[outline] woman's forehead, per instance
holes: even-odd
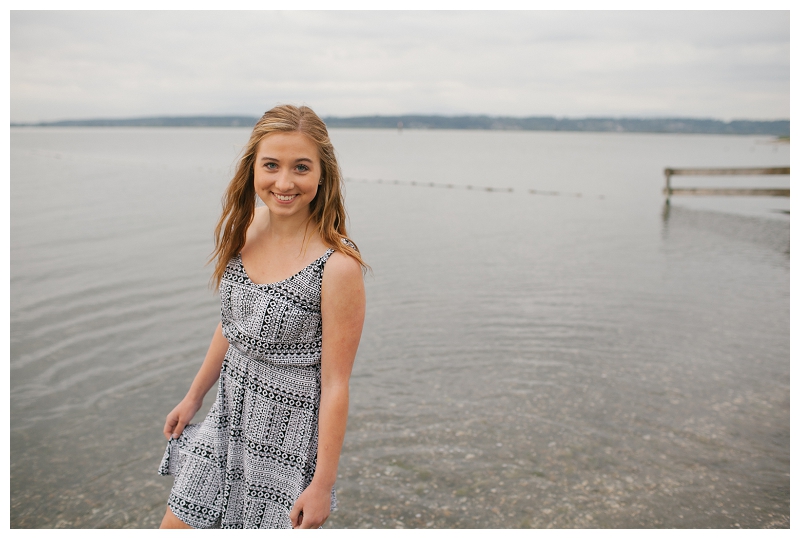
[[[270,134],[261,139],[256,150],[259,154],[267,152],[296,153],[311,154],[307,156],[318,157],[319,154],[317,146],[313,140],[306,135],[298,131],[290,132],[278,132]]]

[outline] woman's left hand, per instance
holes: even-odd
[[[289,515],[294,529],[304,529],[319,528],[327,519],[330,514],[331,494],[330,488],[326,489],[317,486],[312,482],[297,499]]]

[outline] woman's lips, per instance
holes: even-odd
[[[273,192],[272,194],[277,201],[282,204],[286,204],[290,203],[298,196],[297,194],[287,195],[281,195]]]

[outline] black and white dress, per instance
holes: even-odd
[[[229,262],[220,284],[222,331],[229,344],[221,369],[216,399],[203,423],[188,425],[178,439],[169,441],[158,474],[174,476],[174,484],[168,502],[169,507],[180,520],[195,528],[291,528],[289,513],[298,497],[312,480],[316,465],[321,377],[322,326],[320,304],[324,265],[334,250],[330,248],[324,255],[293,276],[277,283],[257,284],[250,280],[238,255]],[[331,510],[336,506],[335,491],[331,492]]]

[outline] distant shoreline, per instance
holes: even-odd
[[[735,120],[728,122],[712,119],[690,118],[559,118],[550,116],[534,117],[514,117],[481,115],[465,116],[415,115],[392,116],[323,117],[329,128],[432,129],[529,131],[652,133],[722,134],[739,135],[767,135],[788,138],[790,130],[790,120],[763,121],[751,120]],[[247,116],[160,116],[150,117],[111,119],[89,119],[31,123],[11,123],[11,127],[253,127],[259,118]]]

